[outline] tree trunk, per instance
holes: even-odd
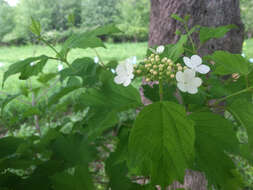
[[[232,53],[240,53],[242,49],[244,30],[243,24],[240,17],[240,13],[239,0],[151,0],[150,30],[149,39],[149,46],[159,45],[163,44],[176,43],[179,36],[174,35],[177,29],[182,31],[183,27],[181,23],[171,18],[170,19],[171,14],[176,14],[182,17],[188,14],[192,16],[191,17],[189,27],[196,25],[207,26],[221,26],[223,25],[234,24],[238,26],[238,29],[235,29],[228,33],[224,38],[211,40],[204,46],[200,48],[199,54],[202,55],[208,54],[213,52],[216,50],[226,50]],[[194,36],[195,42],[198,42],[197,36]]]
[[[239,29],[234,29],[228,33],[224,38],[211,40],[202,47],[200,48],[198,53],[203,56],[204,55],[209,54],[217,50],[226,50],[232,53],[241,53],[244,36],[244,28],[241,20],[240,13],[239,0],[151,0],[150,26],[149,41],[149,46],[151,47],[157,45],[176,43],[179,38],[175,33],[177,29],[183,32],[183,25],[174,19],[170,18],[171,14],[176,14],[182,17],[188,14],[191,15],[189,26],[190,28],[195,25],[208,26],[219,26],[231,24],[237,25]],[[204,175],[198,172],[188,171],[186,173],[184,184],[174,183],[169,189],[173,189],[182,188],[196,190],[207,190],[207,182]],[[193,35],[194,42],[198,44],[198,35]]]

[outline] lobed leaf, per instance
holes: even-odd
[[[129,144],[129,165],[133,168],[137,168],[145,174],[149,174],[149,176],[153,185],[161,185],[162,187],[166,187],[176,180],[181,182],[184,180],[185,170],[191,167],[194,157],[194,148],[195,134],[193,124],[186,116],[185,110],[181,105],[171,102],[157,102],[146,107],[141,111],[137,117],[130,135]]]

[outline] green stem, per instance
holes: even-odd
[[[41,37],[38,39],[40,40],[46,44],[48,46],[56,53],[59,58],[63,58],[62,57],[58,51],[47,41]]]
[[[218,104],[223,101],[230,98],[241,94],[247,92],[251,90],[253,90],[253,86],[248,88],[247,88],[243,90],[236,92],[223,98],[219,99],[214,103],[217,104]]]
[[[43,42],[54,51],[59,58],[54,58],[50,57],[50,59],[53,59],[61,61],[67,64],[67,66],[68,66],[74,70],[74,69],[71,65],[71,63],[70,65],[66,58],[63,58],[61,54],[54,48],[52,44],[51,44],[47,41],[41,37],[39,37],[39,41],[40,40]]]
[[[187,35],[192,45],[193,51],[195,53],[197,53],[195,45],[191,36],[189,33],[189,30],[187,24],[186,22],[184,26],[187,33]]]
[[[97,56],[101,62],[102,66],[105,67],[105,65],[100,55],[99,54],[96,49],[93,49]]]
[[[163,83],[161,79],[159,82],[159,89],[160,101],[163,101]]]

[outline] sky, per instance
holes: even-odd
[[[19,1],[20,0],[6,0],[4,1],[9,2],[7,3],[11,6],[16,6]]]

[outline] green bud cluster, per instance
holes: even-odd
[[[175,76],[178,71],[182,71],[186,69],[186,67],[184,67],[179,63],[175,64],[172,60],[166,57],[160,57],[160,55],[156,54],[151,54],[149,57],[144,59],[144,61],[134,68],[134,74],[137,76],[144,76],[146,81],[148,82],[153,81],[160,81],[158,80],[168,81],[175,78]]]

